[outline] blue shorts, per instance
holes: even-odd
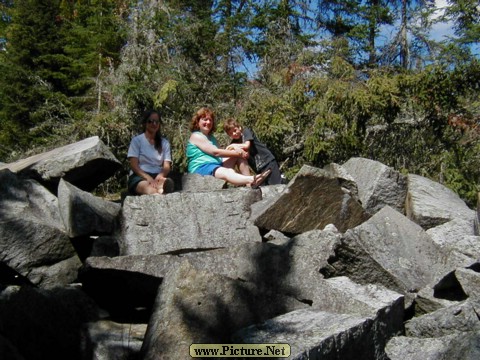
[[[196,173],[204,176],[209,175],[214,176],[215,172],[221,165],[217,163],[210,163],[202,165],[196,169],[194,173]]]

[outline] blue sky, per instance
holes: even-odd
[[[432,39],[437,40],[443,40],[447,36],[454,36],[453,30],[453,26],[452,22],[439,22],[434,25],[431,32]],[[448,4],[446,0],[436,0],[435,2],[438,10],[434,16],[439,17],[443,15],[444,11]]]

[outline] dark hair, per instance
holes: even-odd
[[[142,120],[142,125],[143,131],[145,131],[147,122],[152,114],[157,114],[159,118],[159,124],[162,125],[161,116],[159,112],[155,110],[148,110],[143,113]],[[162,143],[161,126],[159,126],[154,138],[154,146],[156,150],[160,153],[162,150]]]
[[[206,107],[201,107],[195,114],[192,118],[190,125],[190,129],[192,132],[198,130],[199,130],[199,128],[198,124],[199,120],[209,115],[210,115],[211,118],[213,123],[210,133],[215,132],[216,128],[215,117],[213,110],[210,109]]]

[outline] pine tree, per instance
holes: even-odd
[[[64,52],[69,58],[69,63],[63,70],[68,78],[68,86],[69,94],[77,99],[75,107],[83,107],[83,110],[94,110],[97,114],[102,106],[103,77],[119,64],[120,51],[126,41],[125,26],[125,20],[129,12],[128,0],[94,0],[86,3],[82,1],[76,1],[62,2],[62,12],[66,25],[64,29],[65,43]]]
[[[125,41],[122,26],[129,10],[128,0],[93,0],[88,2],[72,0],[21,0],[13,3],[13,7],[2,7],[3,25],[0,37],[4,35],[6,51],[1,53],[0,96],[0,134],[3,144],[9,144],[10,148],[26,146],[48,142],[47,138],[57,135],[68,142],[64,135],[71,134],[70,141],[76,140],[74,132],[78,119],[86,119],[85,114],[99,112],[104,102],[103,93],[105,74],[118,65],[120,50]]]
[[[255,55],[252,53],[253,43],[249,36],[249,32],[246,26],[252,19],[253,9],[248,2],[240,0],[220,0],[214,10],[215,18],[219,28],[216,37],[216,51],[219,55],[219,62],[226,79],[230,82],[225,84],[227,92],[232,92],[235,99],[237,99],[240,89],[246,80],[246,74],[238,69],[244,67],[247,61],[252,60]]]
[[[446,12],[446,16],[452,18],[455,22],[455,29],[456,33],[459,37],[460,42],[464,44],[478,44],[480,41],[480,8],[477,0],[449,0],[450,7],[447,8]]]
[[[255,10],[255,14],[251,26],[256,31],[255,44],[256,53],[260,59],[259,63],[261,67],[260,76],[267,79],[269,74],[286,67],[296,62],[297,56],[305,47],[312,45],[311,36],[304,31],[301,24],[307,26],[312,20],[299,10],[303,9],[302,1],[288,0],[281,0],[277,1],[263,1]]]
[[[319,28],[324,30],[331,35],[335,42],[340,43],[348,41],[349,50],[347,59],[352,63],[366,63],[371,67],[377,66],[377,41],[381,26],[393,23],[392,10],[387,0],[372,0],[366,1],[350,0],[346,1],[330,0],[324,0],[319,3],[317,18]]]
[[[58,105],[66,102],[65,93],[67,89],[66,78],[61,70],[65,65],[67,60],[63,51],[64,42],[61,36],[62,19],[59,15],[59,0],[21,0],[15,1],[11,20],[6,33],[6,50],[3,54],[0,66],[0,101],[1,105],[0,118],[2,140],[9,145],[31,146],[29,131],[42,123],[44,113],[41,109],[48,111],[53,118],[61,116],[62,106]]]

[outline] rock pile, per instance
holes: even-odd
[[[190,344],[289,344],[290,359],[479,359],[480,340],[480,240],[479,231],[480,207],[473,211],[451,191],[440,184],[414,174],[404,175],[378,162],[356,157],[341,165],[333,163],[322,169],[304,166],[287,185],[265,186],[259,189],[225,187],[223,182],[211,177],[183,174],[179,191],[163,196],[127,196],[122,204],[98,198],[88,191],[115,173],[119,163],[96,137],[14,164],[3,164],[0,170],[0,291],[0,359],[190,359]]]

